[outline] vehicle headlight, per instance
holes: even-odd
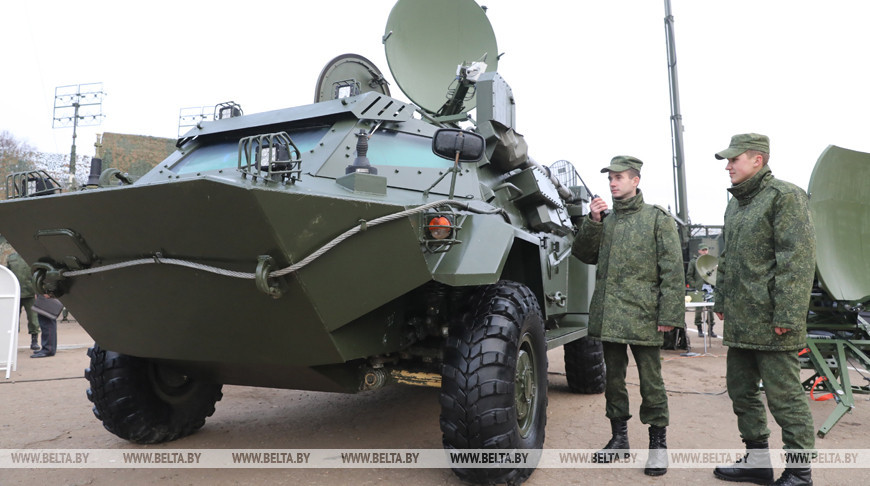
[[[440,240],[447,238],[451,234],[452,228],[451,222],[448,218],[441,216],[432,218],[427,226],[428,231],[432,238]]]

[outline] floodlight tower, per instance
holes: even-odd
[[[102,100],[105,95],[101,82],[56,87],[53,121],[53,128],[65,128],[72,125],[73,130],[70,160],[70,171],[69,188],[76,187],[75,173],[77,126],[96,126],[100,124],[104,115],[102,113]]]

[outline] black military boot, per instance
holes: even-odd
[[[718,338],[717,334],[714,331],[714,323],[711,321],[708,326],[708,332],[711,338]]]
[[[809,453],[786,453],[786,467],[783,473],[780,477],[774,484],[774,486],[812,486],[813,484],[811,473]]]
[[[38,339],[38,334],[31,334],[31,340],[30,349],[34,351],[38,351],[40,348],[40,346],[37,341]]]
[[[698,337],[702,337],[701,338],[705,337],[705,335],[703,329],[703,324],[699,323],[697,323],[698,333]]]
[[[766,440],[760,441],[754,441],[743,439],[746,445],[747,453],[733,465],[727,466],[717,466],[714,470],[714,476],[719,479],[738,482],[748,482],[763,485],[769,485],[773,480],[773,471],[770,460],[768,443]]]
[[[612,438],[601,451],[596,452],[593,457],[593,461],[597,463],[608,463],[613,462],[618,459],[624,459],[628,458],[629,454],[628,450],[630,449],[627,433],[627,419],[611,419]]]
[[[649,455],[644,472],[648,476],[660,476],[666,474],[669,462],[667,454],[666,433],[666,427],[649,426]]]

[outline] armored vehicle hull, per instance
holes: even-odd
[[[251,176],[232,163],[206,171],[187,172],[178,153],[134,185],[10,200],[0,205],[3,233],[27,260],[66,274],[55,293],[102,347],[134,356],[163,360],[209,380],[224,383],[337,391],[360,390],[357,368],[337,366],[360,359],[401,351],[418,338],[408,337],[415,316],[409,299],[421,298],[433,284],[465,289],[498,281],[506,271],[522,272],[528,258],[554,260],[551,283],[568,284],[570,237],[550,235],[562,248],[558,253],[541,246],[540,235],[515,226],[509,211],[466,197],[464,202],[445,198],[447,179],[423,198],[422,191],[452,164],[432,156],[427,137],[420,157],[409,166],[377,165],[391,177],[344,173],[347,158],[341,156],[360,121],[339,117],[318,141],[324,163],[292,184]],[[446,245],[427,236],[426,221],[446,210],[455,221],[455,237]],[[302,268],[280,278],[257,279],[258,257],[271,257],[271,271],[291,265],[329,246],[328,250]],[[457,191],[480,192],[477,174],[466,170],[456,185]],[[527,282],[545,303],[545,281]],[[369,228],[366,223],[402,212],[411,213]],[[554,310],[553,319],[564,317],[567,306],[541,305]],[[359,180],[381,182],[380,187],[353,189]],[[280,299],[261,290],[262,282],[280,289]],[[361,230],[336,245],[327,246],[343,232]],[[190,157],[215,146],[202,140]],[[383,136],[394,146],[401,132],[391,131]],[[370,140],[372,160],[377,161],[377,135]],[[229,134],[215,130],[220,146]],[[234,156],[240,134],[231,143]],[[573,262],[580,273],[588,270]],[[582,325],[582,313],[573,325]],[[334,136],[342,128],[345,137]]]

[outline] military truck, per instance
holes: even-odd
[[[95,340],[86,372],[94,414],[112,434],[140,444],[169,441],[195,432],[214,411],[224,384],[352,393],[398,384],[440,387],[440,424],[446,449],[541,449],[546,423],[548,350],[564,344],[567,379],[572,392],[601,393],[605,382],[600,342],[587,338],[588,309],[595,271],[572,256],[576,218],[587,212],[588,190],[566,186],[530,157],[523,137],[515,129],[515,101],[508,83],[497,74],[497,44],[484,10],[471,0],[440,1],[400,0],[391,11],[383,40],[393,76],[412,102],[392,98],[382,73],[362,55],[339,55],[322,70],[313,104],[246,115],[236,103],[218,105],[214,121],[200,123],[178,139],[176,152],[135,182],[113,169],[97,172],[83,191],[63,192],[42,173],[17,174],[7,179],[7,193],[18,196],[0,204],[0,231],[32,265],[38,289],[57,296]],[[458,476],[474,482],[522,482],[534,471],[535,464],[497,469],[455,469]],[[432,24],[439,24],[439,51],[432,53]]]

